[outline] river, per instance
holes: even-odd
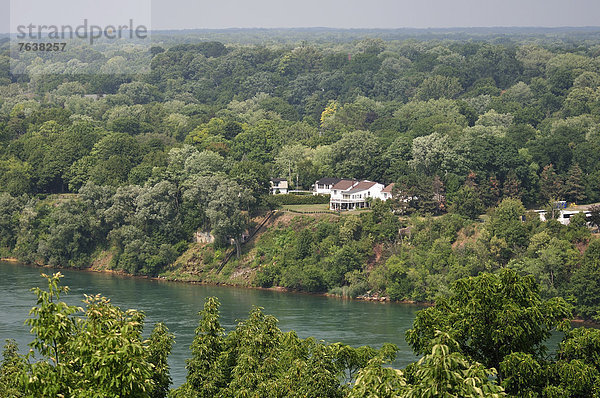
[[[177,339],[169,359],[174,388],[185,382],[185,361],[190,355],[189,349],[205,298],[212,296],[218,297],[221,303],[221,323],[227,331],[234,329],[237,320],[246,318],[253,305],[263,307],[266,314],[274,315],[279,321],[279,327],[284,331],[295,330],[301,338],[311,337],[331,343],[338,341],[352,346],[367,345],[378,347],[387,342],[397,344],[399,351],[395,366],[403,367],[417,359],[404,340],[405,331],[411,327],[416,313],[421,307],[408,304],[382,303],[352,301],[320,296],[262,290],[178,283],[87,272],[63,270],[63,284],[69,286],[71,290],[64,300],[72,305],[81,305],[85,294],[101,294],[111,299],[112,303],[124,309],[137,309],[145,312],[147,323],[145,332],[149,333],[154,323],[163,321]],[[32,339],[28,327],[23,324],[30,310],[35,304],[35,297],[30,289],[37,286],[45,287],[45,280],[40,277],[41,273],[53,273],[52,269],[43,269],[12,263],[0,262],[0,341],[11,338],[16,340],[22,353],[27,351],[27,345]]]

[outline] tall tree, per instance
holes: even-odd
[[[508,246],[508,251],[513,252],[518,249],[523,248],[528,244],[528,232],[521,218],[525,215],[525,209],[520,199],[506,198],[493,210],[489,219],[486,225],[486,229],[490,234],[491,237],[495,236],[500,239],[504,240]]]
[[[331,157],[330,161],[337,177],[342,178],[347,178],[368,179],[377,180],[379,176],[377,166],[377,162],[379,158],[380,148],[376,137],[373,133],[365,131],[354,131],[343,135],[341,139],[331,146]]]
[[[486,207],[492,207],[497,205],[500,199],[500,193],[501,195],[500,187],[500,183],[495,175],[491,175],[488,180],[482,183],[481,192],[482,199]]]
[[[521,194],[520,189],[521,183],[513,169],[508,174],[504,182],[503,187],[503,193],[504,197],[513,198],[520,198]]]
[[[586,199],[584,183],[583,182],[583,172],[577,163],[575,163],[570,168],[565,181],[564,188],[565,199],[570,202],[578,203],[582,203]]]
[[[555,173],[553,165],[549,164],[543,168],[542,172],[540,176],[540,197],[544,203],[548,202],[553,199],[561,198],[563,193],[563,189],[561,181],[559,176]]]
[[[483,213],[484,207],[482,202],[476,190],[472,187],[468,185],[464,185],[456,194],[454,199],[450,207],[450,212],[455,213],[474,220],[478,218]]]
[[[287,176],[289,182],[294,183],[297,189],[299,178],[299,164],[306,159],[306,152],[307,148],[299,144],[294,145],[288,145],[284,146],[280,149],[279,153],[275,158],[275,164],[281,176]]]
[[[192,357],[188,359],[186,368],[188,372],[186,384],[186,388],[188,388],[196,393],[198,397],[207,398],[217,396],[219,390],[225,387],[225,381],[226,374],[222,372],[219,362],[221,355],[225,348],[224,341],[225,333],[219,322],[219,308],[220,304],[217,298],[212,297],[207,299],[204,305],[204,309],[199,314],[201,318],[195,333],[196,333],[194,340],[191,346]]]
[[[444,212],[446,209],[446,200],[444,183],[437,174],[433,179],[432,183],[432,187],[433,199],[437,204],[437,213]]]

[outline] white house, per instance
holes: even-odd
[[[332,178],[326,177],[328,178],[323,178],[315,182],[314,187],[313,195],[317,195],[320,194],[324,195],[331,194],[331,190],[334,185],[341,181],[341,179],[336,178]]]
[[[279,194],[287,194],[289,189],[288,181],[286,179],[280,178],[273,178],[275,179],[271,179],[271,187],[270,192],[272,195]]]
[[[391,198],[391,192],[393,185],[386,187],[382,184],[365,180],[361,181],[351,180],[341,180],[331,187],[330,209],[339,211],[361,209],[370,207],[368,199],[377,199],[386,200]]]
[[[566,210],[562,209],[560,210],[556,210],[560,212],[556,220],[564,225],[569,225],[570,222],[570,218],[576,214],[580,213],[584,213],[587,217],[591,217],[591,211],[573,210]],[[546,210],[537,210],[534,212],[538,213],[541,221],[546,221]]]

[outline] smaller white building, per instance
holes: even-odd
[[[273,195],[278,194],[287,194],[289,190],[288,180],[281,178],[275,178],[270,181],[271,185],[270,193]]]
[[[380,199],[384,201],[385,201],[392,198],[393,194],[394,183],[387,185],[381,192],[381,196]]]

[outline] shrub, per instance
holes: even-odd
[[[285,194],[280,195],[275,195],[271,196],[267,199],[268,203],[273,206],[294,205],[324,204],[329,203],[330,199],[330,195],[303,195]]]

